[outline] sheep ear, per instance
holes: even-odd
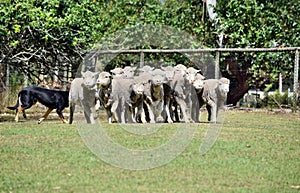
[[[83,77],[85,76],[85,72],[81,71],[82,78]]]
[[[136,66],[131,68],[134,70],[135,71],[137,67]]]
[[[129,89],[132,89],[133,87],[133,83],[129,85]]]
[[[199,70],[196,70],[196,74],[199,74],[203,76],[203,73],[201,69],[197,69]]]

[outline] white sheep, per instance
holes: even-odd
[[[146,65],[138,69],[139,73],[140,74],[144,73],[148,73],[154,70],[155,68],[148,65]]]
[[[109,71],[112,73],[112,77],[114,78],[123,77],[124,71],[122,68],[118,67],[116,68],[115,68]]]
[[[110,123],[112,123],[112,116],[111,109],[111,105],[109,105],[109,101],[111,94],[111,87],[112,77],[110,73],[108,72],[101,72],[98,77],[97,82],[97,95],[98,93],[97,99],[96,110],[99,109],[100,105],[98,102],[99,101],[102,105],[106,111],[109,124]]]
[[[165,81],[165,72],[159,69],[154,69],[156,70],[151,71],[151,77],[145,89],[145,93],[146,99],[145,101],[149,115],[150,123],[161,122],[165,121],[162,115],[162,111],[164,110],[164,88],[163,84]],[[169,112],[167,108],[167,116],[168,122],[172,122],[172,120],[168,117]]]
[[[198,80],[194,82],[194,87],[197,93],[199,104],[199,108],[201,108],[205,103],[208,111],[208,121],[214,122],[214,124],[217,120],[218,111],[224,108],[224,102],[225,104],[227,98],[227,94],[229,91],[230,80],[226,78],[223,78],[219,79],[214,79],[202,80]]]
[[[130,86],[129,90],[130,94],[130,104],[129,102],[130,108],[129,108],[132,118],[133,122],[137,122],[139,121],[143,123],[146,123],[146,117],[143,105],[144,103],[144,95],[145,85],[149,84],[148,83],[147,78],[146,81],[144,76],[136,76],[138,77],[134,77],[134,81],[133,82]]]
[[[73,115],[75,110],[75,106],[76,104],[80,104],[83,108],[85,117],[88,124],[89,123],[94,124],[95,122],[95,111],[96,87],[96,83],[98,76],[99,73],[92,72],[88,71],[84,72],[82,72],[82,78],[76,78],[72,81],[69,93],[69,100],[70,112],[69,123],[71,124],[73,121]]]
[[[185,74],[186,80],[187,80],[185,89],[186,101],[187,106],[189,110],[190,118],[191,116],[191,121],[195,122],[199,122],[199,106],[196,93],[195,94],[195,89],[193,89],[193,85],[194,81],[198,80],[199,81],[204,80],[205,77],[201,74],[201,70],[196,69],[193,67],[188,67],[186,70],[186,76]]]
[[[187,110],[187,106],[185,101],[186,99],[186,90],[185,92],[186,86],[186,68],[184,65],[180,64],[174,67],[162,67],[163,71],[164,70],[167,77],[168,82],[167,83],[169,87],[172,91],[168,93],[172,93],[172,97],[170,99],[170,112],[175,116],[174,120],[179,121],[179,117],[177,111],[178,111],[177,107],[179,106],[182,116],[183,120],[187,123],[190,122],[189,117],[186,112]],[[174,106],[174,110],[173,111],[172,106]]]
[[[111,111],[114,117],[116,118],[117,122],[124,123],[126,123],[126,112],[128,116],[131,109],[130,109],[132,105],[134,106],[132,103],[133,99],[130,99],[131,93],[135,87],[131,87],[134,83],[134,79],[133,78],[136,67],[133,67],[127,66],[123,69],[117,68],[110,71],[114,74],[114,76],[112,80],[112,90],[109,104],[111,104]],[[133,115],[129,117],[127,117],[127,121],[130,118],[132,119]],[[136,120],[130,120],[133,122]]]

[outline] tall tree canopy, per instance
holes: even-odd
[[[71,0],[30,0],[10,1],[8,0],[0,3],[0,42],[1,40],[0,61],[1,64],[9,64],[21,74],[27,74],[30,79],[39,78],[39,74],[50,74],[50,76],[56,76],[55,72],[56,68],[63,69],[72,65],[74,70],[81,60],[82,51],[88,48],[102,32],[101,19],[99,16],[102,10],[98,3],[91,3],[85,0],[79,2]]]
[[[288,1],[250,0],[241,1],[231,0],[218,1],[217,11],[220,18],[216,29],[217,33],[224,32],[225,36],[223,42],[226,48],[251,48],[296,47],[300,47],[300,4],[295,0]],[[250,85],[254,85],[259,88],[263,86],[267,83],[277,81],[279,73],[282,73],[284,77],[291,77],[293,72],[294,57],[294,53],[285,52],[269,53],[263,52],[261,53],[237,53],[229,55],[226,59],[225,64],[230,64],[231,70],[231,78],[236,82],[232,86],[230,94],[230,102],[235,104],[248,90]]]

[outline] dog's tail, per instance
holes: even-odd
[[[18,97],[17,104],[16,102],[15,106],[6,107],[11,110],[16,110],[19,106],[19,99]]]

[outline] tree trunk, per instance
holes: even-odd
[[[239,66],[239,62],[232,55],[225,59],[224,63],[226,67],[226,72],[223,73],[223,76],[229,79],[230,79],[230,90],[227,96],[227,104],[231,104],[236,105],[239,100],[243,97],[245,93],[247,93],[250,87],[247,80],[248,78],[247,71],[250,65],[250,62],[245,62],[245,60],[242,61],[246,63]]]

